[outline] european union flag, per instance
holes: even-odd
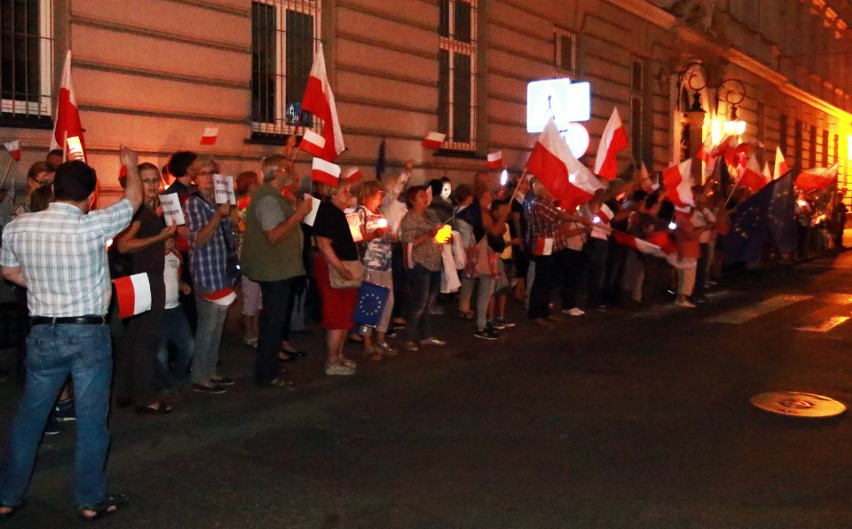
[[[795,195],[793,191],[793,172],[788,170],[784,175],[768,184],[739,205],[731,217],[731,230],[726,237],[724,245],[726,265],[759,261],[767,241],[771,242],[779,253],[789,253],[796,249],[796,232],[794,211],[795,205]]]
[[[353,320],[356,324],[371,327],[375,327],[379,321],[387,301],[389,294],[389,289],[385,287],[366,282],[363,282],[359,290],[358,300]]]

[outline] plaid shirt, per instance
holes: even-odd
[[[200,247],[196,245],[196,238],[199,232],[214,216],[216,205],[212,204],[200,194],[196,193],[192,195],[185,205],[185,214],[189,233],[188,237],[190,246],[190,267],[194,290],[200,295],[212,293],[227,287],[233,286],[234,282],[227,274],[227,257],[235,247],[230,220],[223,218],[211,238],[206,244]]]
[[[85,214],[77,207],[64,203],[52,203],[45,211],[24,214],[5,227],[0,254],[0,267],[20,267],[27,282],[29,311],[32,316],[65,317],[106,314],[111,296],[111,289],[107,256],[107,242],[128,226],[133,215],[133,207],[129,200],[123,199],[108,207]]]
[[[524,205],[524,210],[527,221],[528,228],[527,232],[528,242],[531,246],[536,239],[556,238],[557,229],[561,219],[557,208],[553,200],[543,196],[528,192],[525,198]]]

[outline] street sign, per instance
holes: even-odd
[[[590,86],[588,82],[573,83],[568,78],[529,82],[527,92],[527,129],[529,133],[541,132],[551,114],[556,122],[558,130],[565,131],[571,122],[582,122],[590,120]]]
[[[765,411],[782,415],[805,418],[823,418],[835,416],[841,414],[846,410],[846,406],[840,402],[825,396],[811,393],[784,391],[763,393],[753,396],[750,400],[753,405]]]

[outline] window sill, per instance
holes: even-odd
[[[0,126],[11,128],[19,128],[53,130],[53,121],[51,117],[43,116],[29,116],[18,114],[4,113],[0,113]]]
[[[475,151],[458,150],[446,149],[440,149],[435,152],[435,156],[441,157],[452,158],[478,159],[485,160],[486,157],[480,155]]]

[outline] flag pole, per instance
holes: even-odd
[[[518,183],[515,188],[508,202],[509,205],[511,205],[517,194],[520,186],[520,182],[526,177],[527,171],[526,167],[525,167],[522,173],[522,174],[518,180]]]

